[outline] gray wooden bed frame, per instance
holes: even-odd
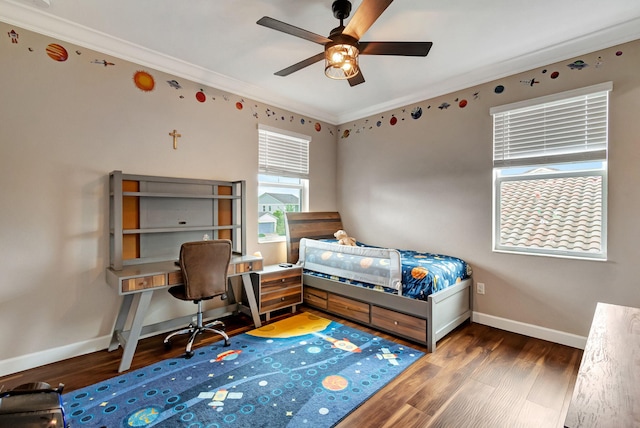
[[[472,316],[472,277],[429,296],[427,301],[422,301],[309,275],[303,275],[304,293],[304,303],[310,306],[425,345],[431,353],[436,351],[436,342]],[[336,231],[343,228],[339,212],[308,212],[304,213],[286,213],[287,247],[288,263],[297,263],[299,255],[299,242],[301,238],[318,239],[335,239],[333,235]]]

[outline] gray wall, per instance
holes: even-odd
[[[396,110],[339,126],[338,159],[339,206],[348,232],[362,241],[401,248],[418,249],[460,256],[472,264],[475,282],[486,283],[486,295],[474,294],[475,318],[482,322],[511,326],[522,323],[586,337],[597,301],[640,307],[640,292],[635,273],[640,231],[636,218],[640,206],[639,137],[640,77],[640,40],[624,45],[560,62]],[[613,80],[610,103],[608,215],[608,261],[604,262],[496,253],[492,252],[492,118],[488,112],[491,107],[596,84]],[[567,67],[576,60],[582,60],[589,65],[581,70]],[[412,119],[410,112],[420,106],[424,112],[419,119]],[[499,84],[506,89],[500,95],[494,91]],[[398,123],[390,125],[394,116]],[[551,78],[556,70],[560,76]],[[462,99],[468,102],[460,108]],[[440,108],[446,102],[449,108]]]
[[[0,373],[13,371],[31,358],[61,358],[106,347],[121,297],[105,283],[105,268],[109,265],[108,192],[107,174],[114,169],[134,174],[229,180],[247,180],[247,208],[248,253],[260,251],[268,264],[286,260],[284,244],[257,244],[257,207],[258,123],[310,135],[311,210],[336,210],[336,127],[322,122],[320,132],[315,130],[316,120],[181,79],[179,91],[165,82],[177,78],[60,41],[70,55],[65,62],[54,61],[45,54],[46,45],[57,41],[0,22],[0,35],[15,29],[20,35],[18,44],[12,44],[6,35],[0,43],[0,182],[3,186],[0,195],[0,326]],[[176,301],[166,293],[155,293],[148,319],[158,320],[195,311],[193,304]],[[146,69],[156,81],[152,92],[140,91],[133,83],[134,72]],[[169,132],[176,128],[182,135],[175,151]],[[194,96],[203,88],[208,98],[200,104]],[[116,65],[104,66],[91,61],[104,59]]]

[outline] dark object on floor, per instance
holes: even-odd
[[[45,382],[35,382],[21,385],[11,390],[0,393],[0,426],[5,427],[28,428],[47,428],[70,427],[65,421],[64,410],[62,404],[62,390],[65,385],[61,384],[55,389]]]

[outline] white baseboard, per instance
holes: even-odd
[[[493,327],[507,331],[532,337],[580,349],[585,348],[587,338],[585,337],[543,327],[481,313],[473,312],[472,317],[472,321],[481,324]]]
[[[0,361],[0,376],[4,376],[48,364],[105,349],[109,346],[111,336],[98,337],[87,341],[79,342],[63,346],[16,357]],[[28,382],[47,381],[46,379],[29,379]]]

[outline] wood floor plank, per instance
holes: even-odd
[[[504,377],[509,375],[509,371],[513,366],[515,361],[526,343],[528,338],[520,335],[510,335],[502,339],[497,347],[493,348],[493,350],[473,374],[474,379],[489,385],[498,386]]]
[[[513,426],[517,426],[525,428],[549,427],[558,428],[563,426],[563,424],[559,424],[559,412],[549,407],[539,405],[533,402],[526,400],[517,417],[517,423]],[[564,422],[564,415],[562,418]]]
[[[582,352],[565,346],[557,345],[544,357],[544,363],[540,372],[527,398],[530,401],[539,405],[559,411],[562,410],[567,391],[568,390],[572,373],[577,372],[579,365]]]
[[[394,414],[381,425],[375,424],[369,424],[368,427],[377,426],[381,428],[396,428],[400,427],[405,428],[415,428],[424,427],[430,418],[422,412],[409,405],[405,404],[395,411]]]
[[[432,419],[429,423],[429,427],[476,427],[487,426],[484,421],[478,419],[479,414],[486,405],[495,388],[472,379],[469,379],[448,398],[440,409],[433,415]]]

